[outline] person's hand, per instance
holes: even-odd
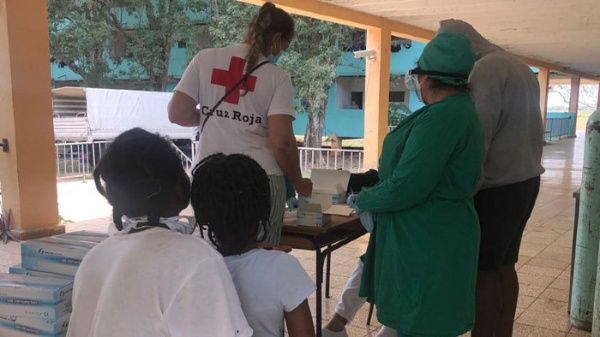
[[[309,197],[312,193],[312,191],[313,185],[311,180],[307,178],[301,178],[294,186],[295,190],[299,193],[298,194],[305,197]]]

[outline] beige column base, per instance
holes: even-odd
[[[28,229],[12,229],[11,231],[17,239],[22,240],[27,240],[39,238],[46,237],[54,235],[63,234],[65,233],[65,225],[55,225],[57,226]]]

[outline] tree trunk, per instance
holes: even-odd
[[[305,135],[305,146],[308,147],[320,148],[322,143],[323,130],[324,126],[324,114],[314,112],[309,115],[307,121],[307,125]]]
[[[166,88],[169,81],[169,69],[171,50],[172,48],[171,39],[166,39],[165,44],[163,47],[163,53],[165,62],[164,65],[165,65],[163,69],[162,68],[161,79],[161,86],[160,91],[166,91]]]

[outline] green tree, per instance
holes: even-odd
[[[296,111],[307,114],[307,126],[305,136],[305,146],[314,147],[320,147],[323,134],[327,97],[330,88],[336,77],[335,67],[340,61],[345,43],[350,35],[351,28],[300,16],[294,16],[296,27],[296,35],[290,47],[283,55],[280,62],[282,68],[290,73],[296,92]],[[213,24],[208,29],[214,46],[219,47],[243,41],[247,23],[257,11],[258,7],[232,1],[221,0],[214,2],[214,9]]]
[[[98,7],[89,1],[61,0],[47,0],[48,8],[50,51],[53,59],[67,66],[74,72],[83,77],[83,85],[92,87],[106,86],[110,81],[110,67],[105,52],[111,39],[111,28],[103,19]]]
[[[408,107],[404,103],[396,102],[389,102],[388,107],[388,127],[394,127],[398,125],[403,119],[407,117],[412,113]],[[404,77],[400,75],[396,75],[392,74],[390,77],[390,88],[395,87],[399,87],[404,80]],[[408,91],[404,94],[408,95],[409,93]]]
[[[172,48],[178,41],[185,41],[190,55],[196,50],[196,45],[193,41],[207,19],[208,0],[48,0],[50,39],[50,46],[52,55],[82,77],[85,85],[104,86],[118,75],[124,75],[133,80],[148,80],[139,83],[148,83],[151,89],[164,91],[170,79],[168,72]],[[120,43],[124,48],[123,53],[115,53],[114,46]]]

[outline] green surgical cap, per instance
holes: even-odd
[[[449,85],[463,85],[468,83],[468,76],[473,68],[475,60],[475,56],[471,48],[469,40],[464,36],[460,34],[448,32],[443,32],[436,35],[425,47],[418,61],[418,66],[423,73],[434,72],[437,74],[428,74],[429,77],[440,80],[442,82]]]

